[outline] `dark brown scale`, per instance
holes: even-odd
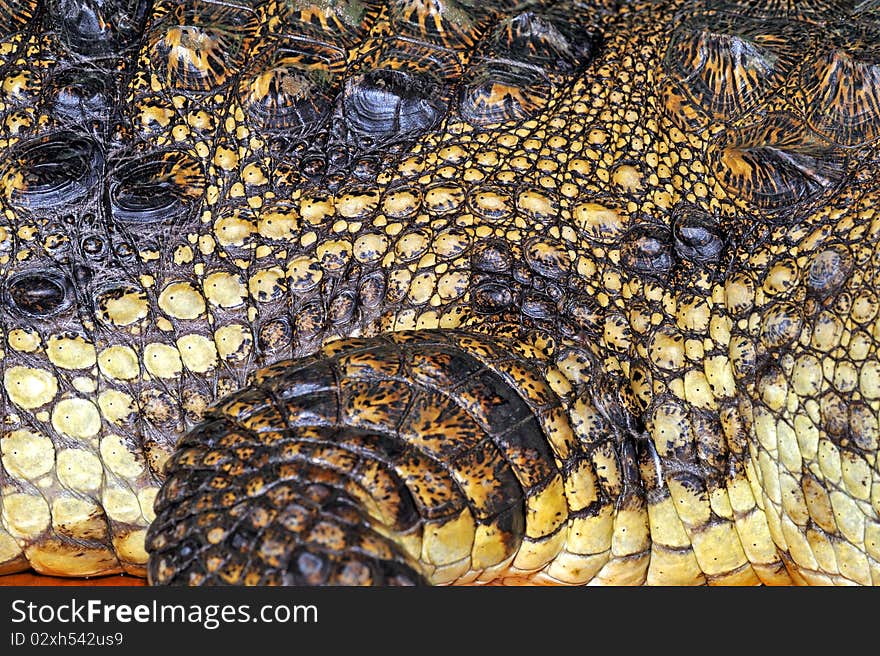
[[[98,145],[86,137],[70,132],[59,132],[18,145],[3,176],[8,180],[13,176],[22,175],[21,183],[16,184],[9,199],[13,205],[32,210],[63,207],[82,199],[95,186],[100,170],[102,158]]]
[[[104,76],[72,68],[54,75],[49,81],[50,88],[49,95],[52,112],[74,122],[105,119],[111,110],[112,92]]]
[[[765,18],[788,18],[792,19],[816,21],[842,15],[852,11],[857,0],[725,0],[721,2],[714,2],[710,0],[699,0],[695,4],[714,9],[721,9],[735,13],[748,14]]]
[[[375,272],[361,279],[359,284],[358,295],[359,300],[365,307],[372,308],[379,306],[385,296],[387,287],[384,275],[380,272]]]
[[[479,313],[492,314],[502,311],[511,306],[514,300],[513,294],[508,286],[500,283],[490,282],[479,284],[472,290],[472,301],[475,311]]]
[[[552,321],[557,315],[557,311],[556,304],[548,297],[536,294],[526,294],[522,301],[522,312],[527,316],[537,320]]]
[[[623,246],[621,250],[621,261],[624,268],[637,274],[662,277],[668,274],[673,265],[673,248],[671,242],[671,236],[667,230],[661,227],[650,225],[644,225],[633,229],[623,237]]]
[[[5,286],[5,294],[7,302],[11,309],[27,316],[42,318],[47,318],[57,314],[69,305],[72,299],[71,286],[70,282],[61,272],[48,270],[33,270],[19,273],[9,277]]]
[[[65,44],[74,51],[86,55],[103,55],[110,54],[132,41],[143,27],[145,4],[134,0],[126,0],[114,3],[105,3],[98,0],[49,0],[50,21],[58,31]]]
[[[675,250],[676,254],[683,260],[704,264],[710,262],[717,261],[720,256],[725,243],[725,238],[720,226],[711,216],[697,209],[688,207],[681,207],[674,213],[672,230]]]
[[[382,69],[368,72],[362,77],[356,77],[347,81],[343,97],[343,114],[346,127],[358,137],[371,143],[392,138],[402,138],[426,131],[434,127],[445,112],[445,107],[439,100],[439,86],[427,76]]]
[[[109,196],[113,218],[121,223],[142,225],[160,222],[167,225],[183,220],[189,216],[192,204],[201,194],[202,181],[199,165],[183,153],[170,152],[150,154],[124,163],[110,172]]]

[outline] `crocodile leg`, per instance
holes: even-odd
[[[433,583],[504,581],[583,582],[611,567],[617,557],[644,559],[648,535],[643,517],[635,517],[635,553],[616,554],[610,538],[616,521],[626,531],[626,506],[643,506],[636,493],[611,494],[615,486],[596,473],[593,449],[577,440],[558,397],[529,363],[501,342],[473,334],[426,331],[331,343],[318,357],[276,364],[258,373],[252,387],[230,397],[180,444],[157,502],[157,516],[148,537],[152,583],[344,584]]]

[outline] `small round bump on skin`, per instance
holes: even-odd
[[[851,314],[852,319],[859,324],[863,324],[873,320],[880,311],[880,301],[874,293],[869,290],[862,290],[854,299]]]
[[[148,316],[150,306],[144,292],[124,285],[104,290],[96,296],[96,304],[99,317],[103,323],[119,326],[128,326],[134,324]]]
[[[843,326],[840,320],[834,315],[824,310],[814,319],[810,344],[821,352],[828,353],[839,344],[843,331]]]
[[[769,296],[780,296],[785,295],[795,289],[800,280],[801,274],[800,269],[796,262],[790,258],[781,258],[778,262],[774,263],[767,273],[762,286],[763,290]]]
[[[45,435],[24,429],[18,429],[0,437],[0,454],[3,466],[10,475],[28,480],[35,480],[51,471],[55,462],[55,448],[51,439]]]
[[[471,242],[469,238],[466,234],[451,231],[438,234],[434,238],[431,247],[433,252],[440,258],[449,259],[462,255],[468,248]]]
[[[373,214],[379,203],[379,197],[377,192],[373,191],[362,191],[358,192],[351,192],[340,195],[336,198],[334,202],[337,215],[344,218],[353,219],[367,218]]]
[[[769,349],[781,348],[798,338],[802,329],[804,321],[802,313],[795,305],[788,303],[779,303],[768,308],[763,318],[761,330],[761,341]]]
[[[290,261],[287,266],[286,273],[290,290],[296,292],[305,292],[315,287],[321,280],[323,276],[323,271],[319,262],[313,257],[307,255],[303,255],[295,258]]]
[[[734,316],[740,316],[749,311],[753,306],[755,302],[756,287],[754,282],[748,274],[740,273],[729,278],[725,284],[725,304],[729,312]]]
[[[860,25],[841,22],[833,31],[817,57],[801,68],[800,85],[806,98],[808,124],[820,134],[843,146],[851,147],[875,141],[880,135],[880,50],[877,46],[880,41],[880,23]]]
[[[876,451],[880,442],[880,425],[876,416],[866,404],[859,402],[851,405],[849,412],[849,424],[850,430],[857,447],[862,450],[869,453]]]
[[[137,457],[130,446],[126,444],[121,436],[114,434],[109,434],[101,439],[100,450],[102,460],[112,472],[125,479],[132,479],[144,472],[144,465],[141,459]]]
[[[294,238],[299,228],[299,222],[292,210],[278,210],[266,211],[261,213],[256,230],[261,236],[272,240],[289,241]],[[243,235],[228,244],[235,245],[242,245],[247,235]],[[225,233],[215,225],[215,232],[219,240],[220,235]],[[227,245],[224,241],[220,241],[221,245]]]
[[[758,391],[763,402],[771,411],[778,412],[783,408],[787,397],[788,389],[788,383],[782,371],[774,366],[762,372],[757,385]]]
[[[611,178],[613,183],[625,191],[634,192],[639,191],[643,185],[643,175],[637,167],[628,164],[624,164],[617,167],[613,170]]]
[[[475,270],[491,273],[504,273],[510,270],[512,263],[512,259],[510,251],[507,245],[501,242],[489,241],[477,247],[472,257],[472,264]]]
[[[142,521],[142,512],[137,497],[130,489],[121,487],[113,487],[105,486],[102,492],[101,503],[107,515],[112,519],[121,522],[136,524]]]
[[[576,206],[573,211],[573,218],[585,237],[597,243],[604,244],[614,243],[623,236],[629,225],[629,219],[618,210],[598,203],[588,202]]]
[[[54,399],[58,392],[58,380],[51,372],[43,369],[20,366],[14,366],[5,370],[3,377],[3,386],[8,398],[19,407],[26,409],[34,409],[45,405]]]
[[[10,276],[6,281],[4,293],[8,305],[25,315],[38,318],[49,318],[59,313],[68,307],[71,301],[70,282],[62,273],[54,271],[37,270],[23,272]]]
[[[99,369],[103,375],[110,379],[121,380],[131,380],[137,378],[140,372],[138,357],[136,353],[131,347],[118,345],[105,348],[98,354],[97,361]]]
[[[516,206],[520,214],[525,216],[532,220],[550,220],[556,216],[558,211],[558,204],[556,200],[550,196],[535,189],[527,189],[522,191],[517,195],[516,202]]]
[[[318,245],[315,254],[322,269],[326,272],[332,275],[338,275],[344,272],[350,261],[353,248],[351,242],[344,240],[328,240]]]
[[[174,282],[167,285],[160,294],[158,300],[159,307],[169,316],[178,319],[189,320],[199,318],[205,311],[206,307],[204,296],[189,283],[183,282]]]
[[[211,28],[193,25],[172,25],[163,30],[156,30],[152,36],[150,46],[150,56],[156,71],[166,85],[171,88],[195,91],[208,91],[221,86],[239,65],[240,47],[235,38],[229,33]]]
[[[286,347],[292,338],[292,327],[287,319],[282,318],[266,322],[258,331],[258,343],[261,349],[270,352]],[[234,354],[233,345],[239,337],[243,338],[247,331],[242,325],[236,333],[219,335],[215,333],[215,341],[218,346],[218,353],[224,358],[228,357],[224,353]]]
[[[98,408],[90,400],[79,398],[62,399],[53,407],[51,415],[51,422],[56,431],[71,438],[90,438],[96,436],[101,430],[101,420]]]
[[[160,0],[136,15],[100,0],[50,0],[45,12],[32,0],[0,1],[7,36],[0,38],[0,148],[0,325],[5,423],[0,435],[0,572],[29,566],[41,572],[89,576],[121,570],[164,584],[627,583],[879,582],[880,548],[876,451],[880,437],[878,149],[878,0],[674,0],[473,4],[473,0],[271,0],[256,3]]]
[[[416,259],[422,255],[428,249],[430,235],[424,231],[413,231],[401,235],[398,239],[394,248],[395,252],[402,262],[407,262]]]
[[[728,131],[718,140],[712,152],[712,166],[720,184],[731,194],[764,211],[780,211],[818,196],[839,183],[845,174],[844,157],[841,152],[814,133],[796,118],[788,114],[769,114],[763,122],[745,127],[738,131]]]
[[[506,287],[502,285],[494,283],[485,283],[475,287],[472,292],[472,301],[477,312],[491,314],[503,310],[512,304],[514,299],[510,290]]]
[[[816,254],[812,259],[806,271],[808,288],[819,297],[824,298],[836,293],[844,285],[854,266],[854,262],[851,251],[845,246],[841,244],[832,246]]]
[[[109,195],[113,219],[125,224],[134,226],[161,223],[171,226],[188,218],[193,204],[201,195],[204,183],[200,164],[186,154],[179,152],[160,152],[145,155],[125,162],[110,172]]]
[[[571,259],[569,253],[561,245],[539,239],[535,239],[528,244],[525,249],[525,258],[530,268],[539,274],[551,279],[564,279],[571,272]]]
[[[72,370],[89,368],[96,363],[96,356],[95,347],[80,336],[72,337],[63,337],[51,336],[48,341],[46,351],[48,358],[52,364],[62,369]]]
[[[436,185],[425,190],[424,195],[423,203],[426,210],[431,213],[441,215],[452,213],[459,209],[464,202],[466,197],[463,189],[456,186]]]
[[[669,327],[660,327],[652,336],[648,346],[648,351],[651,362],[659,368],[671,371],[678,371],[683,367],[685,362],[684,341],[683,336]]]
[[[223,308],[237,307],[243,304],[247,294],[247,290],[239,275],[220,271],[206,275],[203,284],[204,296],[211,305]]]
[[[169,345],[156,342],[151,342],[144,347],[143,358],[144,367],[151,374],[160,378],[174,378],[180,375],[182,371],[182,363],[179,351],[174,347]]]

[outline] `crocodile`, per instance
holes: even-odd
[[[26,570],[75,578],[125,572],[155,584],[334,585],[509,584],[701,585],[880,584],[880,281],[880,2],[871,0],[265,0],[5,0],[0,3],[0,326],[3,342],[0,364],[0,575]]]

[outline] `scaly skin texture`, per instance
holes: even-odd
[[[877,2],[745,2],[560,3],[546,13],[550,22],[591,36],[579,45],[538,27],[505,50],[501,20],[522,10],[413,3],[382,6],[266,2],[253,10],[201,3],[128,7],[109,23],[117,39],[102,50],[46,19],[43,6],[0,5],[13,29],[3,40],[4,278],[0,571],[35,570],[72,576],[148,570],[152,583],[372,583],[767,584],[880,582],[880,374],[877,260],[880,106]],[[59,70],[76,62],[93,65],[94,101],[60,102]],[[372,97],[406,98],[392,118],[376,119]],[[471,83],[484,71],[501,70],[506,86]],[[568,44],[546,60],[531,59],[548,42]]]

